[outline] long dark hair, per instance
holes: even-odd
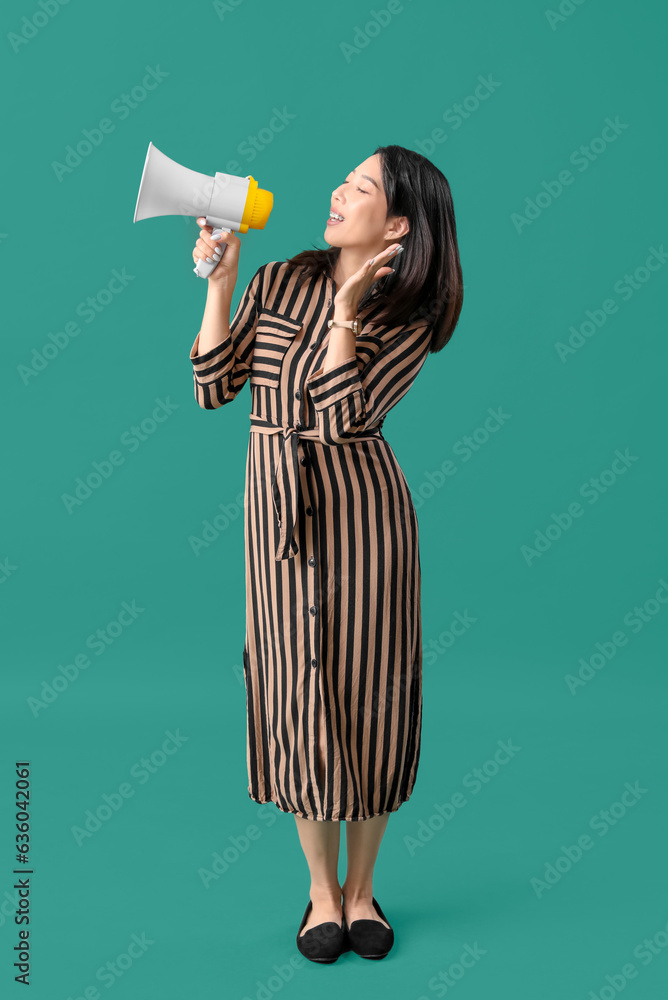
[[[448,343],[457,324],[463,303],[463,280],[457,240],[455,216],[450,187],[445,175],[423,155],[398,145],[380,146],[373,153],[381,156],[382,180],[387,202],[387,216],[406,216],[411,230],[400,239],[405,251],[391,262],[395,272],[377,280],[361,299],[358,311],[377,303],[380,311],[373,313],[373,323],[410,324],[423,320],[432,326],[431,353],[438,352]],[[314,247],[287,260],[288,265],[302,268],[300,284],[309,277],[323,273],[333,277],[341,247],[320,248]]]

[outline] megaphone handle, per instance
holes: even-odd
[[[220,246],[221,252],[218,259],[209,264],[205,259],[200,258],[193,270],[196,275],[202,278],[208,278],[221,260],[227,246],[223,242]],[[220,228],[214,228],[211,235],[214,239],[221,235],[222,232],[232,232],[233,230],[224,227]]]

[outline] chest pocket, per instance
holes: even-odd
[[[251,384],[275,387],[279,384],[282,366],[288,349],[296,336],[303,327],[301,322],[275,310],[263,309],[257,321],[250,380]]]

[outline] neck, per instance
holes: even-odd
[[[362,267],[365,262],[373,257],[378,251],[356,247],[353,248],[342,248],[337,261],[334,271],[334,278],[337,293],[346,281]]]

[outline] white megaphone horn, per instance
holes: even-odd
[[[170,159],[149,141],[136,204],[133,222],[164,215],[181,215],[206,218],[206,224],[214,227],[211,235],[215,238],[225,231],[246,233],[249,228],[263,229],[273,208],[273,194],[260,188],[251,175],[244,177],[218,172],[212,176],[191,170]],[[224,254],[227,245],[222,242],[220,257],[211,264],[201,258],[193,270],[200,277],[209,277]]]

